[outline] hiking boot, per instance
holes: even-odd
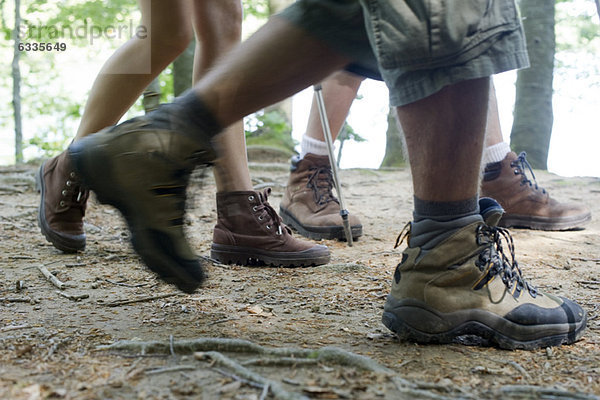
[[[65,151],[59,155],[44,162],[40,167],[36,176],[36,184],[41,195],[38,213],[38,224],[42,233],[50,243],[63,252],[70,253],[85,249],[86,239],[83,221],[89,192],[83,189],[78,176],[73,169]]]
[[[332,193],[334,182],[328,156],[315,155],[308,153],[301,159],[297,156],[293,158],[289,180],[282,200],[280,204],[280,214],[284,222],[296,230],[302,235],[309,238],[318,240],[323,239],[345,239],[345,233],[338,200]],[[349,222],[353,238],[356,239],[362,235],[362,226],[360,220],[355,215],[349,215]]]
[[[213,243],[211,247],[211,257],[223,263],[245,265],[266,265],[287,267],[319,265],[328,263],[330,259],[330,254],[327,247],[296,239],[291,234],[291,230],[285,225],[266,199],[272,190],[268,189],[262,192],[252,191],[245,191],[217,193],[217,206],[218,218],[213,235]]]
[[[401,338],[422,343],[448,343],[458,340],[482,339],[484,343],[507,349],[527,349],[573,343],[581,337],[586,325],[587,316],[585,311],[573,301],[541,292],[526,282],[515,259],[512,239],[506,229],[487,225],[483,221],[466,226],[423,255],[420,248],[406,248],[401,262],[395,270],[391,292],[385,304],[382,323]],[[504,238],[509,254],[505,254],[501,243]]]
[[[217,157],[209,136],[181,134],[181,125],[173,113],[162,105],[158,110],[83,138],[70,146],[69,153],[75,168],[82,177],[86,186],[95,191],[99,201],[116,207],[123,215],[131,232],[132,246],[146,265],[166,282],[175,284],[180,290],[190,293],[200,286],[205,277],[200,261],[191,249],[184,233],[184,213],[186,198],[186,190],[191,172],[198,165],[212,162]]]
[[[580,228],[591,220],[591,212],[582,205],[570,203],[561,203],[550,197],[546,190],[538,186],[530,165],[526,159],[526,153],[522,152],[518,157],[515,152],[510,152],[502,162],[488,164],[485,169],[481,190],[482,196],[491,197],[498,201],[506,211],[498,225],[505,227],[517,227],[542,230],[566,230]],[[533,182],[526,175],[526,168],[531,174]]]

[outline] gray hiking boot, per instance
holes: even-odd
[[[449,343],[461,338],[477,337],[486,343],[507,349],[527,349],[573,343],[581,337],[586,325],[587,316],[585,311],[573,301],[541,292],[526,282],[514,257],[514,246],[507,230],[480,222],[467,225],[422,256],[420,248],[406,248],[403,257],[394,274],[391,292],[386,301],[382,320],[384,324],[401,338],[422,343]],[[506,255],[501,243],[504,238],[511,254]]]
[[[199,259],[193,252],[185,236],[183,227],[187,184],[192,171],[197,165],[211,163],[217,157],[209,137],[201,138],[180,134],[181,126],[167,109],[159,113],[155,112],[103,130],[80,140],[70,146],[69,153],[74,167],[87,187],[95,191],[100,202],[112,205],[122,213],[130,229],[133,248],[139,254],[146,265],[166,282],[174,284],[182,291],[192,293],[206,278]]]

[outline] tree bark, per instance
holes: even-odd
[[[404,155],[404,150],[403,133],[402,128],[396,117],[394,108],[390,108],[387,119],[388,121],[388,128],[386,132],[386,149],[384,157],[380,166],[380,168],[389,167],[397,167],[404,166],[406,162]]]
[[[13,97],[12,100],[14,115],[15,145],[15,162],[19,163],[23,162],[23,148],[22,127],[21,104],[21,93],[20,89],[21,85],[21,76],[19,63],[20,59],[20,54],[19,45],[20,41],[19,36],[19,27],[21,23],[20,6],[20,0],[15,0],[15,24],[13,32],[14,46],[14,54],[12,62]]]
[[[531,66],[530,68],[518,71],[517,75],[514,119],[511,134],[511,147],[516,151],[527,151],[529,163],[535,168],[547,170],[547,161],[553,122],[552,98],[553,92],[553,75],[555,48],[555,0],[522,0],[520,3]]]

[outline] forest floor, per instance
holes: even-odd
[[[231,266],[209,263],[207,284],[195,293],[187,296],[156,279],[140,262],[131,249],[123,221],[115,210],[91,200],[86,217],[88,243],[85,252],[70,255],[59,252],[41,236],[36,221],[39,197],[34,184],[35,165],[0,167],[0,399],[233,399],[292,398],[345,399],[452,398],[600,398],[600,178],[564,178],[536,170],[537,181],[561,201],[581,201],[592,209],[593,219],[585,230],[558,232],[512,230],[517,256],[525,275],[535,285],[551,293],[573,298],[589,312],[588,328],[582,339],[573,345],[529,351],[507,351],[488,347],[460,345],[420,345],[400,341],[381,324],[382,310],[402,248],[394,249],[396,237],[411,216],[412,194],[408,170],[342,170],[341,177],[348,209],[361,217],[365,234],[351,247],[340,241],[323,241],[333,252],[330,265],[294,269]],[[216,217],[213,175],[197,173],[190,187],[187,231],[199,255],[208,256]],[[252,163],[251,172],[255,185],[274,188],[269,202],[277,209],[288,177],[288,162]],[[44,267],[65,285],[57,286],[43,277],[40,267]],[[160,341],[158,345],[142,350],[137,344]]]

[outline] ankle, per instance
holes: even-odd
[[[414,197],[415,205],[414,220],[411,224],[411,230],[409,242],[409,247],[419,247],[425,251],[430,250],[457,231],[462,228],[470,224],[483,221],[479,211],[478,198],[474,197],[463,201],[438,202],[425,201]]]

